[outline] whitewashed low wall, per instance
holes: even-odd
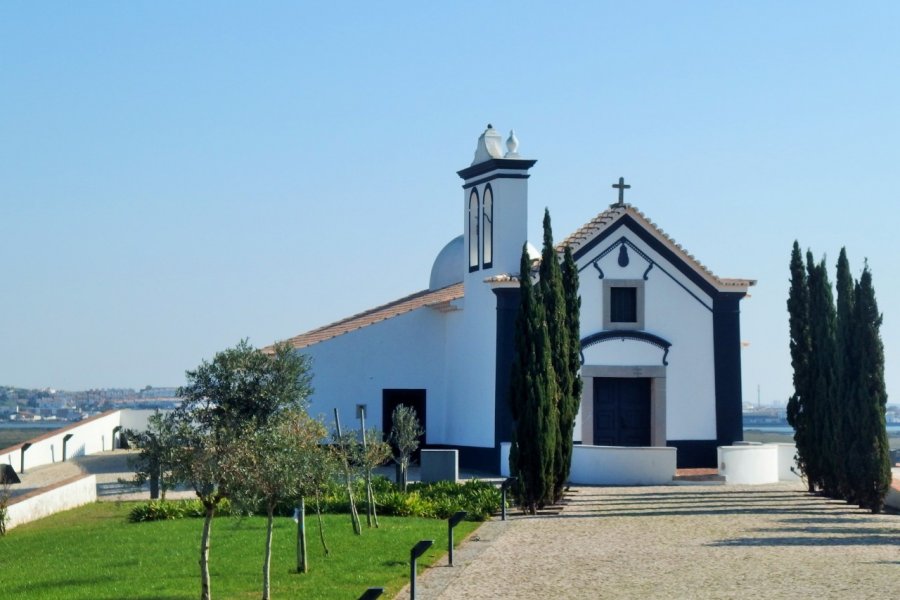
[[[893,480],[892,486],[889,490],[885,500],[885,505],[897,510],[900,510],[900,468],[892,468]]]
[[[722,446],[718,448],[718,456],[719,474],[725,477],[727,484],[756,484],[777,483],[779,479],[779,448],[774,444],[761,444],[759,445],[746,445]]]
[[[672,483],[676,470],[676,449],[668,447],[624,447],[577,445],[573,449],[573,454],[569,481],[574,484],[597,485],[658,485]]]
[[[153,414],[154,410],[140,410],[124,409],[104,413],[45,434],[26,443],[32,444],[25,450],[23,463],[22,444],[5,449],[0,454],[0,462],[12,465],[17,472],[44,465],[64,461],[64,440],[65,442],[65,459],[81,456],[114,449],[114,432],[122,428],[141,430],[146,429],[149,417]]]
[[[35,494],[13,499],[8,507],[8,518],[7,525],[8,529],[66,510],[96,501],[96,475],[87,475]]]
[[[795,444],[785,443],[772,444],[778,447],[778,473],[779,481],[798,481],[801,479],[799,474],[800,472],[799,467],[796,462],[796,448]]]

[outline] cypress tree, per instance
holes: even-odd
[[[810,339],[812,352],[810,356],[809,369],[811,387],[810,398],[813,402],[812,419],[813,450],[811,456],[817,478],[815,482],[830,497],[839,497],[838,487],[840,467],[840,447],[836,439],[837,431],[836,424],[837,416],[835,408],[837,379],[836,374],[836,316],[831,286],[828,277],[826,264],[824,259],[817,264],[813,262],[811,253],[807,253],[807,260],[810,297]]]
[[[874,513],[880,512],[892,480],[889,443],[886,429],[885,412],[887,397],[884,375],[884,354],[880,331],[882,317],[878,310],[870,271],[867,264],[855,289],[855,298],[853,315],[855,340],[859,349],[858,361],[854,366],[858,374],[856,388],[857,402],[860,409],[859,420],[859,445],[854,453],[858,460],[860,469],[856,496],[861,507],[869,509]]]
[[[543,308],[539,292],[531,282],[531,261],[524,245],[520,263],[520,308],[517,316],[515,339],[516,350],[511,379],[510,402],[514,427],[510,458],[511,473],[518,478],[517,495],[520,506],[532,513],[552,499],[554,480],[553,465],[558,435],[557,400],[558,391],[550,351],[550,342]]]
[[[573,448],[573,430],[581,402],[583,382],[579,374],[581,365],[580,316],[581,299],[579,295],[579,284],[578,269],[568,245],[564,251],[562,270],[566,322],[569,342],[567,372],[570,386],[561,390],[562,399],[560,414],[560,445],[563,449],[559,484],[563,486],[569,477]]]
[[[559,426],[558,442],[555,447],[553,468],[554,480],[552,498],[554,502],[560,500],[568,474],[568,468],[571,457],[572,435],[571,429],[574,424],[574,415],[569,418],[569,393],[572,387],[572,374],[569,368],[569,358],[570,346],[565,294],[561,267],[553,244],[552,229],[549,212],[546,208],[543,220],[543,241],[539,283],[540,295],[545,313],[550,346],[552,364],[555,371],[558,395],[555,399]]]
[[[849,445],[856,435],[855,426],[855,417],[859,410],[851,401],[853,382],[856,346],[854,342],[853,327],[854,284],[845,250],[842,246],[836,266],[837,309],[836,314],[836,349],[837,385],[835,399],[835,443],[839,451],[837,457],[840,468],[837,473],[837,488],[841,498],[850,501],[854,498],[853,487],[850,482],[852,467],[850,459]]]
[[[816,475],[812,459],[812,427],[811,420],[812,402],[810,397],[809,364],[811,350],[809,318],[809,290],[805,266],[798,242],[794,241],[790,264],[791,274],[789,296],[787,302],[789,317],[791,359],[793,370],[794,394],[789,398],[787,406],[787,420],[794,429],[794,436],[797,452],[797,462],[802,473],[806,477],[810,492],[814,491]]]

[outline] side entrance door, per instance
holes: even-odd
[[[593,414],[594,424],[594,445],[623,446],[651,446],[650,411],[651,399],[649,378],[594,378]]]
[[[390,436],[393,426],[392,413],[398,405],[404,405],[411,408],[415,411],[423,432],[419,439],[419,446],[420,450],[425,444],[427,435],[426,429],[426,389],[383,389],[382,414],[383,431],[386,439]],[[417,462],[419,458],[419,449],[413,454],[413,460]]]

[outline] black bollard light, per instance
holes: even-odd
[[[359,600],[374,600],[381,596],[384,592],[384,588],[378,587],[370,587],[360,596]]]
[[[415,600],[416,588],[416,560],[433,545],[434,540],[421,540],[412,548],[410,554],[411,558],[410,563],[411,567],[410,578],[410,600]]]
[[[516,481],[516,477],[510,477],[505,480],[501,485],[501,520],[504,521],[506,520],[506,516],[507,494],[508,490]]]
[[[448,548],[449,566],[453,566],[454,537],[453,530],[467,515],[467,511],[458,511],[448,519]]]

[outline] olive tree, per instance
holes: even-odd
[[[245,475],[238,459],[246,449],[245,444],[255,439],[255,433],[267,428],[277,415],[291,409],[303,409],[311,390],[308,357],[297,354],[288,344],[277,344],[270,354],[252,347],[245,339],[234,347],[217,353],[211,361],[204,360],[196,369],[186,373],[187,384],[177,391],[183,402],[172,414],[176,449],[173,470],[175,479],[189,483],[202,503],[205,511],[200,553],[201,585],[201,600],[210,600],[209,547],[212,521],[219,503],[239,488]]]
[[[419,447],[419,438],[424,433],[414,409],[401,404],[396,407],[392,414],[393,426],[389,438],[393,451],[393,458],[399,467],[400,477],[399,486],[406,492],[408,480],[408,471],[412,455]]]

